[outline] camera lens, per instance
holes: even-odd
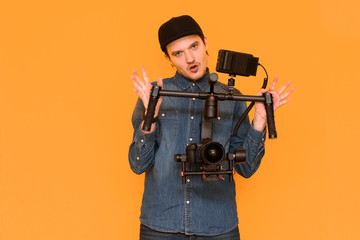
[[[202,157],[204,161],[209,163],[210,164],[215,164],[221,161],[222,161],[224,154],[224,150],[221,144],[220,144],[216,142],[211,142],[203,146],[201,153]]]

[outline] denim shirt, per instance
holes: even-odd
[[[204,104],[204,100],[192,98],[169,97],[165,96],[159,109],[158,121],[153,132],[144,135],[140,128],[142,121],[141,117],[144,107],[140,98],[137,103],[132,118],[132,122],[134,129],[133,139],[129,151],[129,160],[131,169],[137,174],[145,173],[145,182],[140,219],[141,223],[155,230],[166,232],[180,232],[189,235],[194,234],[208,236],[224,233],[233,229],[238,225],[237,208],[235,194],[235,182],[229,182],[227,174],[223,176],[225,180],[217,182],[203,182],[200,175],[187,177],[186,184],[182,184],[180,175],[181,169],[181,163],[174,161],[174,154],[185,154],[186,144],[191,143],[200,143],[200,125]],[[235,164],[234,169],[242,176],[247,178],[254,174],[258,168],[264,153],[265,130],[261,132],[254,130],[247,117],[239,128],[238,135],[232,138],[225,148],[226,152],[231,152],[237,149],[246,149],[247,162],[243,164]],[[218,142],[224,146],[232,134],[238,120],[246,108],[246,103],[237,101],[219,101],[219,117],[213,121],[213,141]],[[171,90],[193,92],[209,91],[209,70],[202,78],[194,82],[187,79],[177,72],[174,77],[163,80],[163,90]],[[226,92],[227,86],[217,81],[214,92]]]

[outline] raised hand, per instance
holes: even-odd
[[[135,88],[134,91],[142,101],[144,105],[145,109],[147,109],[149,102],[150,94],[152,86],[145,70],[143,66],[141,66],[142,75],[144,80],[143,81],[135,70],[133,70],[133,74],[131,77],[133,83]],[[159,109],[162,101],[162,97],[160,97],[156,106],[155,111],[154,117],[158,116]],[[157,81],[157,85],[161,87],[163,87],[163,83],[161,78],[160,77]],[[151,132],[153,130],[153,126],[152,128]]]
[[[278,89],[277,91],[275,90],[277,82],[279,78],[275,77],[270,86],[268,90],[264,89],[261,89],[259,93],[256,95],[261,96],[264,92],[268,92],[272,94],[273,100],[274,111],[291,100],[290,94],[296,89],[293,88],[290,89],[284,93],[283,92],[288,88],[291,83],[292,82],[288,82]],[[257,102],[256,104],[255,102],[255,113],[253,121],[253,125],[256,130],[263,131],[266,125],[266,111],[264,106],[263,103],[261,103]]]

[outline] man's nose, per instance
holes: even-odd
[[[185,53],[186,57],[186,61],[189,63],[195,62],[193,61],[195,60],[193,54],[191,52],[187,52]]]

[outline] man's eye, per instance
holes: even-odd
[[[176,56],[180,56],[181,54],[181,52],[176,52],[172,55]]]
[[[198,44],[193,44],[192,47],[193,49],[197,48]]]

